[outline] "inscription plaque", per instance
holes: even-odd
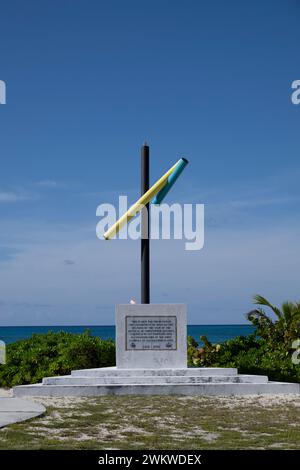
[[[177,320],[176,316],[139,316],[135,315],[133,316],[126,316],[126,350],[177,350]]]

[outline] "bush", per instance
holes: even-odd
[[[292,364],[291,351],[283,344],[278,344],[276,349],[265,340],[253,334],[245,337],[241,336],[227,341],[220,345],[212,345],[205,337],[200,337],[204,343],[204,348],[199,348],[198,344],[188,347],[188,361],[189,365],[208,367],[238,367],[239,373],[252,374],[267,375],[270,380],[279,381],[300,382],[300,365]]]
[[[255,333],[246,337],[240,336],[225,342],[221,345],[212,345],[205,336],[200,337],[205,346],[200,348],[197,342],[190,337],[188,339],[188,365],[195,366],[236,367],[242,373],[267,375],[270,380],[300,382],[300,365],[292,364],[293,342],[298,339],[300,334],[300,302],[284,302],[280,308],[276,307],[261,295],[255,295],[254,300],[255,305],[266,306],[273,314],[275,321],[260,307],[248,313],[246,317],[255,327]]]
[[[0,387],[11,387],[16,385],[37,383],[41,381],[43,377],[68,374],[74,369],[90,368],[111,366],[115,365],[115,344],[113,340],[103,340],[98,337],[91,336],[88,330],[82,334],[75,334],[64,332],[55,333],[50,331],[46,334],[35,334],[30,338],[7,345],[7,363],[4,365],[0,365]]]

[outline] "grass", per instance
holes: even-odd
[[[152,449],[156,450],[197,449],[300,449],[300,396],[280,396],[224,397],[144,396],[123,397],[119,396],[105,396],[96,398],[40,398],[47,408],[47,414],[23,423],[11,425],[0,430],[0,449],[95,449],[99,450],[116,449]]]

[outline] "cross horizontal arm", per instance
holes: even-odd
[[[156,183],[129,208],[127,212],[120,217],[117,222],[110,227],[103,235],[106,240],[112,239],[115,235],[116,236],[123,226],[131,220],[144,206],[150,202],[153,198],[164,186],[167,182],[169,177],[176,167],[180,161],[180,159],[176,164],[171,167]]]
[[[169,175],[167,183],[164,186],[156,195],[154,199],[152,200],[152,204],[157,205],[161,204],[161,203],[165,197],[177,180],[184,169],[187,165],[188,164],[188,160],[184,158],[181,158],[177,163],[175,168],[173,172]]]

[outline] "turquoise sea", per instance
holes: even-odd
[[[94,326],[82,325],[80,326],[13,326],[0,327],[0,340],[4,341],[6,344],[30,337],[35,333],[45,333],[49,331],[55,331],[53,332],[64,331],[74,333],[81,333],[86,330],[89,329],[92,335],[98,336],[104,339],[110,338],[115,339],[115,326]],[[229,339],[242,335],[246,336],[250,334],[254,331],[254,327],[250,325],[188,325],[188,335],[193,336],[200,343],[199,337],[203,335],[207,336],[208,340],[214,343],[221,343]]]

